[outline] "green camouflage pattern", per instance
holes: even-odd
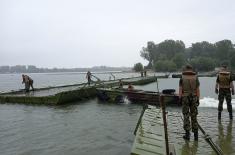
[[[221,112],[223,111],[223,105],[224,99],[226,99],[227,107],[227,109],[229,113],[232,112],[231,96],[231,92],[230,89],[223,88],[225,89],[220,88],[219,90],[218,101],[219,99],[218,111]]]
[[[182,99],[182,111],[184,119],[184,124],[183,126],[184,130],[189,131],[192,129],[193,133],[194,132],[198,131],[198,125],[197,120],[198,108],[197,110],[198,104],[198,100],[197,96],[183,96]],[[191,117],[191,124],[190,121],[190,115]]]

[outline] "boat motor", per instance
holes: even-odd
[[[163,95],[164,94],[168,94],[171,95],[175,93],[175,89],[166,89],[162,90]]]

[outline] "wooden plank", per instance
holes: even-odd
[[[165,138],[163,122],[161,110],[153,106],[148,106],[149,109],[146,109],[144,114],[141,120],[141,122],[138,129],[132,149],[131,154],[134,155],[164,155],[166,151],[165,140]]]
[[[150,137],[146,137],[142,136],[144,137],[138,137],[135,139],[139,142],[137,143],[144,143],[158,147],[162,147],[162,143],[165,142],[163,141],[165,140],[160,137],[156,139],[154,139]]]
[[[169,144],[169,151],[170,155],[176,155],[176,153],[175,149],[174,144]]]
[[[137,142],[135,146],[136,146],[138,152],[138,150],[142,150],[146,152],[142,155],[146,155],[148,153],[153,153],[163,155],[165,154],[165,149],[162,147],[157,147],[144,142],[143,144],[138,143]]]

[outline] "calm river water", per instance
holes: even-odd
[[[131,149],[134,139],[133,133],[139,116],[142,109],[141,105],[127,103],[118,105],[98,102],[96,98],[83,102],[76,102],[58,106],[22,105],[24,104],[0,104],[0,155],[68,155],[126,155],[130,154]],[[199,111],[199,121],[205,130],[210,134],[213,139],[222,149],[226,155],[235,155],[235,123],[228,120],[228,113],[226,109],[226,104],[224,104],[223,119],[221,123],[217,123],[217,106],[218,102],[217,97],[214,93],[214,88],[215,78],[200,78],[201,88],[201,97]],[[79,83],[85,81],[85,74],[71,73],[61,73],[59,74],[30,74],[34,80],[36,87],[43,87]],[[180,140],[179,144],[184,155],[191,154],[213,154],[211,149],[206,142],[203,146],[195,147],[193,142],[188,144],[182,141],[182,125],[178,123],[176,126],[170,127],[170,132],[175,133],[170,141]],[[20,74],[0,74],[0,91],[6,91],[19,89],[23,88]],[[134,86],[137,88],[147,90],[167,89],[172,88],[178,90],[178,83],[179,79],[159,79],[158,83],[153,83],[143,86]],[[178,121],[176,115],[179,116],[180,108],[176,108],[168,107],[170,122]],[[116,78],[137,76],[140,74],[130,73],[114,73]],[[109,79],[111,74],[95,74],[102,79]],[[233,98],[233,111],[235,111],[235,101]],[[198,138],[203,142],[201,133]]]

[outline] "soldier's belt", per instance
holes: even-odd
[[[230,89],[230,86],[226,86],[222,87],[220,85],[219,89]]]
[[[185,92],[181,95],[184,96],[197,96],[196,93],[185,93]]]

